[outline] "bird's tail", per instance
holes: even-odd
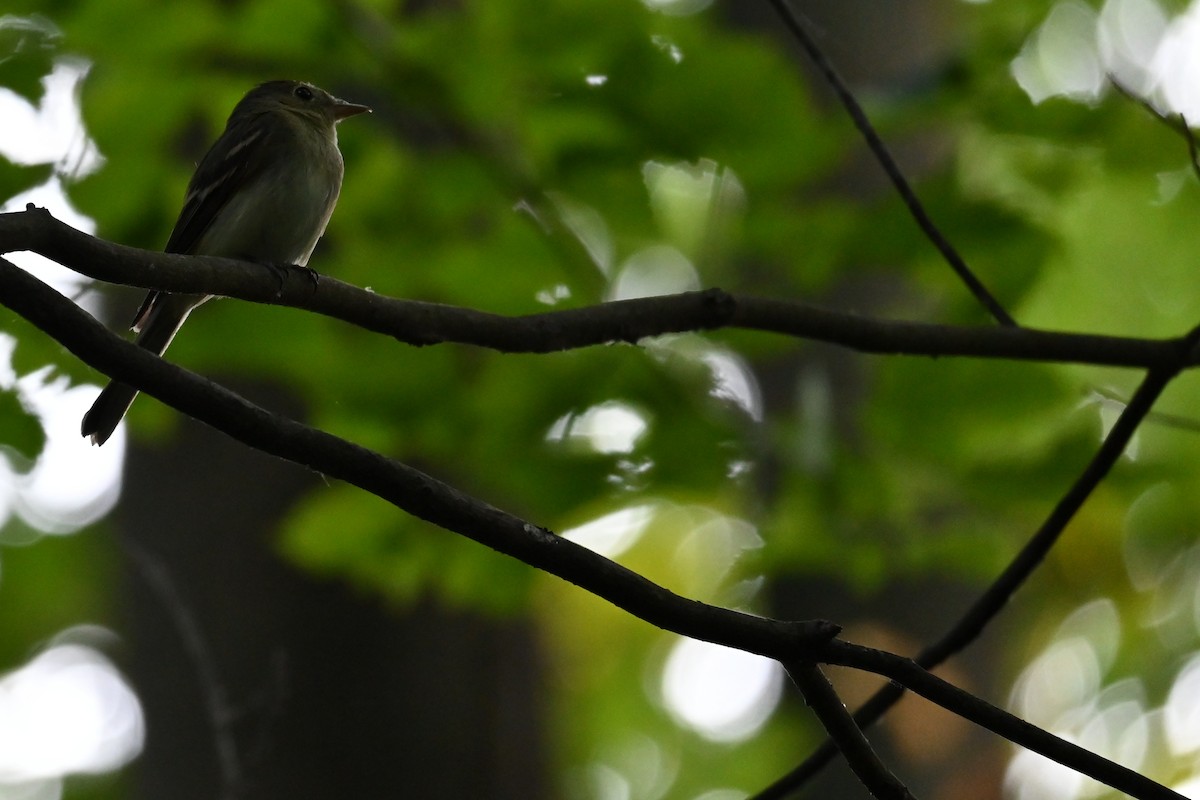
[[[139,319],[144,321],[135,342],[141,347],[160,356],[165,351],[190,312],[198,304],[197,297],[159,293],[151,306]],[[102,445],[110,437],[138,394],[137,389],[118,381],[112,381],[100,394],[82,420],[81,431],[83,436],[90,437],[93,444]]]

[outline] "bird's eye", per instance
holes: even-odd
[[[294,90],[294,95],[304,101],[310,101],[314,98],[314,94],[311,88],[305,85],[299,85]]]

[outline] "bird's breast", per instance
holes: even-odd
[[[316,243],[324,231],[339,193],[342,174],[340,154],[334,144],[331,158],[297,160],[279,161],[257,178],[252,185],[234,195],[201,238],[195,252],[279,264],[306,264]]]

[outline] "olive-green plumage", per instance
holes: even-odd
[[[305,265],[326,227],[337,200],[343,176],[343,161],[337,145],[336,126],[341,119],[371,110],[365,106],[345,102],[306,82],[281,80],[265,83],[248,92],[230,114],[225,130],[200,163],[188,187],[183,208],[165,248],[166,252],[221,256],[278,265]],[[150,291],[133,321],[137,345],[161,355],[191,311],[210,298],[204,295],[186,295]],[[137,395],[136,389],[114,380],[101,393],[82,421],[82,433],[99,446],[109,438]]]

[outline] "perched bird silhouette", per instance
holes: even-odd
[[[343,174],[343,161],[337,144],[336,125],[345,118],[370,111],[367,106],[346,102],[307,82],[279,80],[263,83],[246,94],[231,113],[224,131],[201,161],[188,186],[184,205],[164,251],[172,253],[220,256],[275,265],[306,265],[316,244],[324,232],[339,195]],[[191,311],[211,296],[150,291],[132,322],[138,345],[161,356]],[[137,389],[115,380],[103,390],[82,420],[81,434],[100,446],[110,437],[137,395]]]

